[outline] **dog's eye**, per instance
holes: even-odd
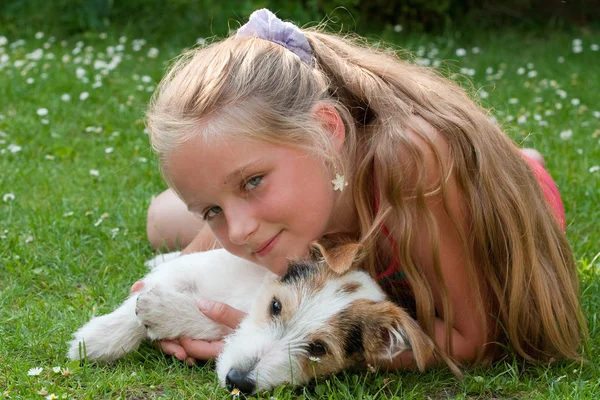
[[[326,354],[327,354],[327,348],[325,344],[320,341],[316,341],[311,343],[308,345],[308,353],[312,356],[322,356]]]
[[[273,298],[271,302],[270,308],[270,312],[272,316],[277,316],[281,313],[282,307],[280,302],[277,298]]]

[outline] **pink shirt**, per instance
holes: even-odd
[[[522,153],[523,157],[527,162],[538,181],[545,197],[552,210],[557,221],[563,230],[566,231],[566,220],[564,206],[557,187],[551,176],[539,162]],[[398,278],[397,283],[408,286],[408,282],[402,272],[402,268],[399,267],[396,259],[394,259],[386,270],[377,275],[378,281],[388,279],[393,275],[397,273],[402,274]],[[391,237],[387,227],[383,223],[382,228],[394,250],[394,253],[397,253],[397,246],[395,242]],[[374,202],[375,212],[377,212],[379,205],[378,196],[374,196]],[[376,189],[376,185],[374,181],[374,189]]]

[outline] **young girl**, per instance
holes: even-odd
[[[261,264],[278,274],[285,273],[286,259],[305,255],[311,241],[327,235],[348,234],[364,245],[360,267],[374,275],[393,299],[413,299],[414,312],[423,329],[434,339],[439,349],[463,364],[494,360],[510,349],[526,360],[580,359],[579,348],[586,331],[579,304],[579,289],[575,263],[564,232],[565,218],[561,200],[538,152],[518,150],[501,128],[456,85],[428,69],[399,60],[393,52],[371,48],[351,39],[282,22],[267,10],[258,10],[232,37],[186,54],[171,69],[158,88],[148,112],[149,134],[170,189],[150,205],[148,225],[153,245],[188,246],[186,251],[202,251],[217,243],[233,254]],[[163,350],[181,359],[208,358],[217,354],[222,344],[183,339],[162,342]],[[234,328],[242,314],[226,305],[203,302],[199,308],[217,321]],[[411,366],[410,351],[390,361],[390,367]]]

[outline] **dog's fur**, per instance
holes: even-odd
[[[359,245],[347,243],[332,250],[319,246],[318,256],[291,262],[285,276],[278,277],[261,267],[229,254],[224,249],[182,256],[157,266],[143,279],[144,285],[141,291],[133,294],[113,313],[94,318],[75,333],[68,355],[72,359],[80,359],[85,355],[89,360],[112,361],[136,349],[143,339],[160,339],[184,336],[199,339],[214,340],[223,336],[223,328],[202,314],[195,303],[200,298],[223,302],[248,313],[236,330],[225,339],[225,346],[217,361],[216,369],[220,383],[230,389],[237,388],[246,393],[269,389],[284,383],[303,384],[315,377],[326,376],[356,365],[377,364],[407,350],[413,350],[418,367],[422,370],[434,351],[433,342],[404,310],[388,300],[382,290],[366,272],[351,269]]]

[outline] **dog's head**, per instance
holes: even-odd
[[[315,254],[308,259],[290,262],[287,273],[264,288],[257,296],[248,315],[233,334],[226,338],[225,347],[217,362],[217,371],[220,383],[230,389],[236,388],[246,393],[267,390],[284,383],[303,384],[316,377],[331,375],[350,367],[364,363],[375,365],[406,350],[413,350],[418,367],[423,369],[433,350],[433,343],[410,316],[401,308],[390,302],[377,284],[367,273],[351,268],[360,245],[346,244],[330,248],[317,245]]]

